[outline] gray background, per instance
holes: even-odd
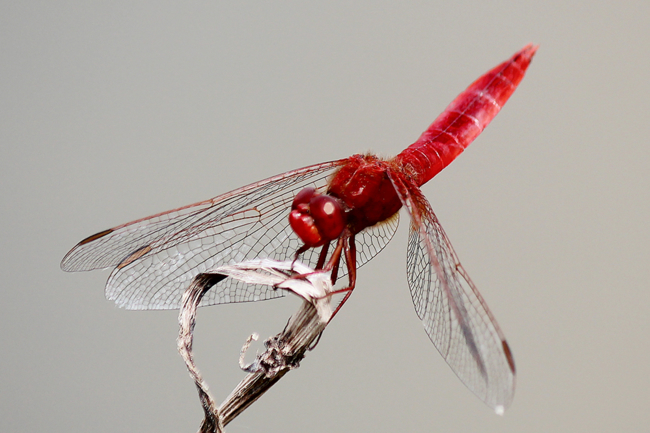
[[[430,343],[414,313],[405,280],[406,223],[386,250],[360,271],[357,291],[305,361],[228,428],[228,432],[280,431],[473,432],[642,432],[650,425],[650,356],[649,223],[650,2],[633,2],[230,2],[3,2],[0,8],[0,171],[2,190],[2,313],[0,317],[0,431],[194,432],[202,416],[195,390],[175,349],[177,312],[134,312],[122,310],[102,298],[107,271],[68,275],[59,270],[59,260],[79,239],[117,224],[213,196],[287,170],[370,150],[389,157],[411,143],[453,98],[473,80],[531,41],[542,45],[523,83],[499,116],[466,152],[424,188],[465,266],[487,300],[509,340],[518,365],[517,397],[503,418],[495,415],[460,383]],[[237,368],[238,350],[249,332],[258,331],[265,337],[279,330],[297,304],[294,298],[262,303],[200,309],[196,343],[198,362],[219,402],[243,375]]]

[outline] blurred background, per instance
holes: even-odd
[[[649,222],[650,3],[641,1],[360,2],[3,2],[0,6],[0,132],[2,311],[0,318],[0,431],[195,432],[203,416],[194,387],[176,350],[177,311],[136,312],[119,309],[102,297],[108,271],[68,275],[59,269],[60,258],[81,239],[108,227],[204,199],[287,170],[368,151],[391,157],[413,142],[446,105],[476,78],[532,41],[541,46],[519,89],[484,133],[452,165],[423,187],[458,254],[504,330],[514,354],[518,372],[516,397],[503,418],[496,415],[461,384],[428,339],[414,312],[405,278],[406,221],[385,251],[361,269],[355,293],[302,364],[227,428],[227,432],[281,431],[468,432],[646,432],[650,423],[650,269]],[[196,341],[197,363],[219,402],[244,375],[236,365],[242,343],[255,330],[264,338],[278,332],[298,304],[294,298],[259,303],[211,307],[199,310]]]

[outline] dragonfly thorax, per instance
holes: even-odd
[[[366,228],[386,220],[394,215],[401,207],[401,202],[389,177],[388,172],[397,177],[402,177],[401,169],[390,161],[384,160],[368,153],[367,155],[353,155],[348,160],[334,176],[330,182],[327,193],[342,201],[346,208],[346,221],[352,234],[358,233]]]

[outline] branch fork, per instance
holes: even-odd
[[[332,317],[331,298],[333,292],[330,271],[316,271],[297,261],[280,262],[267,259],[260,259],[220,267],[196,276],[184,294],[179,317],[180,330],[178,340],[178,349],[197,388],[205,416],[198,433],[224,433],[224,427],[259,398],[289,371],[298,367],[307,350],[312,348]],[[217,405],[194,362],[192,350],[194,329],[196,321],[196,312],[203,296],[210,288],[225,278],[234,278],[249,284],[263,284],[290,291],[304,299],[297,312],[293,314],[282,332],[264,342],[266,350],[249,365],[244,365],[243,357],[251,342],[257,339],[257,334],[251,335],[245,343],[240,356],[240,368],[249,373],[221,404]]]

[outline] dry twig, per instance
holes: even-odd
[[[329,273],[321,271],[316,272],[297,262],[277,262],[269,260],[256,260],[243,263],[221,267],[199,275],[195,278],[184,294],[179,318],[180,330],[178,341],[178,348],[196,385],[205,417],[199,429],[200,433],[222,433],[226,425],[259,398],[290,370],[298,367],[306,352],[325,328],[332,316],[331,303],[332,284]],[[282,289],[289,290],[302,297],[304,301],[299,309],[291,318],[282,332],[264,342],[266,351],[258,356],[251,365],[242,367],[248,374],[231,393],[221,405],[217,406],[193,360],[192,347],[197,308],[204,294],[213,286],[225,278],[235,278],[251,284],[267,284]],[[242,357],[251,340],[256,337],[250,336],[242,350]]]

